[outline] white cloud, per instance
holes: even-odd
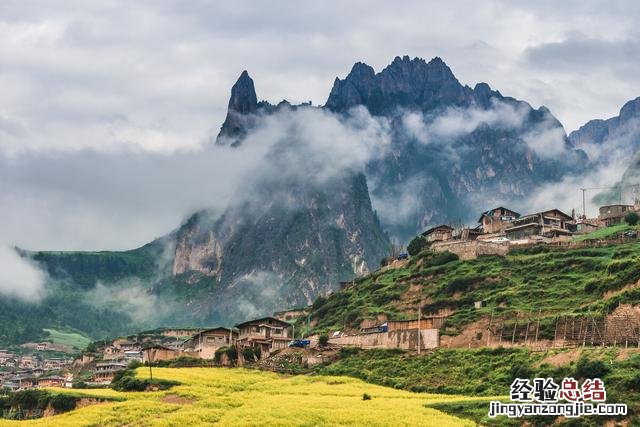
[[[12,248],[0,244],[0,293],[7,296],[19,298],[31,302],[39,302],[45,295],[45,283],[46,275],[40,269],[27,259],[23,258]]]
[[[263,2],[137,2],[9,0],[0,2],[0,234],[5,242],[31,248],[71,249],[128,248],[172,229],[189,211],[200,206],[224,206],[245,173],[259,167],[267,148],[256,140],[251,151],[203,150],[223,121],[231,85],[243,69],[250,70],[260,99],[325,102],[335,76],[345,76],[355,61],[361,60],[380,70],[397,55],[444,58],[464,85],[484,81],[504,94],[523,99],[536,106],[544,104],[571,130],[592,118],[614,116],[625,101],[638,95],[637,55],[622,55],[626,49],[637,50],[640,3],[631,1],[605,6],[599,3],[486,1],[480,9],[474,1],[460,1],[439,5],[411,0],[399,8],[391,2],[326,2],[315,4],[287,1]],[[336,169],[355,167],[386,144],[380,134],[385,123],[373,123],[358,131],[357,115],[344,133],[332,117],[318,117],[318,123],[307,123],[304,114],[293,119],[304,134],[318,134],[306,143],[313,156],[292,158],[326,178]],[[455,112],[438,122],[435,130],[445,135],[495,120],[488,112]],[[562,56],[575,45],[612,54],[594,67],[584,67],[581,55]],[[290,133],[274,116],[261,132],[265,138]],[[552,148],[555,135],[542,134],[530,140],[533,147]],[[416,132],[424,130],[414,117]],[[362,146],[360,139],[378,142]],[[335,143],[325,151],[321,145]]]
[[[463,108],[457,107],[451,107],[432,119],[426,118],[421,114],[416,112],[409,112],[403,116],[403,125],[408,134],[424,144],[436,144],[453,140],[458,137],[472,133],[481,125],[487,125],[495,128],[516,129],[521,127],[528,111],[527,106],[523,105],[514,106],[503,102],[492,100],[492,106],[487,109],[476,107]]]
[[[385,120],[373,118],[362,108],[355,109],[345,120],[325,111],[314,109],[284,110],[260,120],[257,129],[237,148],[215,146],[202,142],[193,149],[169,153],[145,150],[127,145],[107,151],[93,149],[77,150],[31,150],[16,154],[0,154],[0,234],[6,242],[30,249],[72,250],[127,249],[141,245],[176,228],[187,215],[204,208],[222,211],[233,202],[239,202],[252,197],[252,184],[289,176],[322,183],[343,173],[362,170],[371,158],[383,155],[389,142],[388,125]]]

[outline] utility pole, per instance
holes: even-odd
[[[418,310],[417,321],[418,319],[417,331],[418,335],[417,340],[417,353],[420,354],[421,352],[421,324],[420,326],[421,320],[421,305],[422,301],[420,300],[418,303]]]
[[[153,380],[152,369],[150,354],[150,347],[146,347],[145,351],[147,355],[147,361],[149,368],[149,372],[151,382]]]

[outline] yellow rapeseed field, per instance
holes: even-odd
[[[97,404],[52,417],[27,421],[0,420],[0,426],[190,426],[217,424],[221,426],[293,426],[346,425],[386,426],[473,426],[473,422],[454,417],[424,406],[431,403],[490,399],[459,396],[414,393],[373,385],[348,377],[299,376],[285,377],[272,373],[243,369],[207,368],[153,368],[154,377],[177,381],[182,384],[165,391],[120,393],[109,389],[85,391],[88,395],[117,396],[124,400]],[[141,377],[148,377],[148,369],[140,368],[136,373]],[[370,395],[372,400],[362,400],[363,393]]]

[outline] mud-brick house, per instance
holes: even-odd
[[[38,378],[37,383],[39,388],[52,387],[58,387],[60,388],[65,387],[66,379],[60,376],[47,376],[49,377]]]
[[[112,381],[116,373],[125,370],[127,367],[127,365],[123,363],[106,362],[104,363],[97,363],[94,370],[94,382],[101,384],[110,384]]]
[[[510,240],[517,240],[526,239],[532,236],[554,237],[561,236],[570,236],[573,232],[569,229],[573,224],[573,218],[565,213],[557,209],[553,209],[520,217],[510,223],[508,227],[504,230],[507,238]]]
[[[615,205],[609,205],[603,206],[599,208],[599,213],[598,220],[605,226],[609,226],[621,223],[624,219],[624,216],[629,212],[634,211],[634,206],[630,205],[617,204]]]
[[[143,363],[153,362],[173,360],[178,358],[182,355],[181,351],[163,346],[158,344],[143,349]]]
[[[221,327],[204,330],[194,335],[182,345],[184,352],[192,356],[204,359],[213,359],[217,350],[223,347],[234,345],[235,342],[238,337],[238,333],[232,329]]]
[[[511,210],[500,206],[482,213],[478,221],[481,224],[482,232],[490,234],[503,232],[510,222],[520,217],[520,214]]]
[[[444,241],[451,240],[453,235],[453,228],[447,225],[440,225],[429,229],[422,233],[422,235],[426,240],[427,242],[431,242]]]
[[[292,338],[292,326],[287,322],[271,317],[264,317],[266,318],[256,319],[235,325],[239,332],[237,342],[239,346],[259,348],[263,356],[268,354],[272,351],[279,349],[286,348],[289,342]]]

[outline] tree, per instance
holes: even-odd
[[[635,212],[631,211],[626,214],[624,218],[624,221],[628,224],[632,226],[634,226],[639,222],[640,218],[640,216]]]
[[[407,247],[407,251],[409,255],[414,256],[418,254],[420,252],[427,246],[427,242],[424,236],[420,235],[418,236],[417,236],[413,239],[411,241]]]

